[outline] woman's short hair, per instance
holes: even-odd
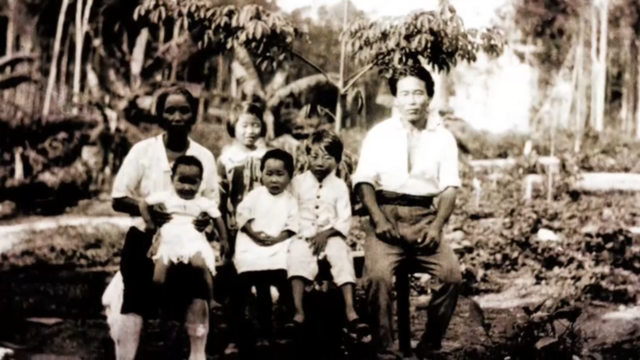
[[[277,149],[272,149],[266,152],[261,159],[260,169],[263,173],[267,160],[272,159],[279,160],[283,162],[285,169],[288,173],[290,177],[293,177],[294,169],[294,161],[293,157],[289,152],[275,148]]]
[[[204,171],[202,162],[197,158],[193,156],[187,155],[183,155],[176,158],[172,166],[172,177],[176,175],[177,170],[181,165],[186,166],[193,166],[197,167],[200,171],[201,175],[202,175]]]
[[[230,137],[235,138],[235,127],[241,115],[246,114],[251,115],[257,118],[261,125],[260,137],[265,137],[267,132],[267,127],[264,120],[265,102],[262,98],[254,94],[251,99],[240,103],[234,106],[230,117],[227,123],[227,131]]]
[[[163,90],[158,94],[156,98],[154,112],[155,110],[155,115],[161,117],[165,109],[166,103],[169,96],[174,95],[179,95],[183,96],[186,100],[192,112],[193,116],[193,122],[195,123],[197,116],[199,105],[199,100],[193,96],[193,94],[183,86],[172,86]]]
[[[306,154],[309,155],[311,151],[311,146],[320,146],[324,151],[335,159],[337,163],[341,163],[344,148],[343,144],[341,140],[337,134],[333,131],[328,129],[320,129],[313,132],[307,141],[306,150]]]
[[[425,84],[427,94],[431,99],[434,95],[435,91],[434,87],[435,87],[434,81],[430,73],[427,69],[422,66],[416,66],[406,66],[396,69],[393,74],[388,80],[388,83],[391,94],[395,97],[397,94],[397,83],[402,79],[408,77],[414,77],[422,80]]]

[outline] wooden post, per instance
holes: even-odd
[[[409,273],[407,267],[404,265],[400,265],[397,270],[395,276],[396,303],[397,311],[398,339],[400,352],[406,357],[412,357],[411,340],[410,304],[410,292]]]

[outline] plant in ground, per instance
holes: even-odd
[[[528,306],[523,307],[524,316],[512,317],[506,328],[506,338],[498,344],[492,338],[490,331],[492,326],[486,319],[483,311],[477,302],[470,300],[470,314],[472,319],[482,327],[491,343],[489,351],[493,356],[507,357],[511,359],[545,359],[560,358],[567,359],[582,352],[583,340],[579,332],[576,328],[576,323],[584,308],[575,301],[564,298],[553,300],[549,303],[549,298],[532,308]]]

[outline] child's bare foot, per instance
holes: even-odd
[[[357,316],[354,318],[348,320],[347,327],[347,331],[360,341],[365,342],[369,342],[371,339],[371,335],[369,326],[365,323]]]
[[[214,311],[218,310],[223,306],[216,301],[212,299],[211,301],[210,299],[209,306],[210,310]]]
[[[293,319],[293,322],[301,324],[304,323],[305,319],[305,315],[302,313],[296,313]]]
[[[227,356],[232,356],[237,354],[238,352],[238,348],[236,344],[234,343],[229,343],[226,348],[224,352],[224,355]]]
[[[265,348],[270,347],[270,343],[268,339],[263,338],[259,338],[257,341],[256,346],[258,348]]]

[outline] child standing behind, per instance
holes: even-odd
[[[250,295],[251,288],[255,285],[258,298],[258,346],[268,346],[272,323],[272,306],[270,287],[275,286],[280,290],[283,298],[289,295],[286,270],[288,249],[291,239],[298,231],[298,208],[297,201],[287,189],[293,174],[293,157],[283,150],[275,149],[266,152],[261,161],[262,185],[250,191],[238,206],[236,216],[239,231],[237,235],[235,246],[234,264],[238,273],[238,286],[243,295],[237,301],[242,303],[234,304],[237,314],[235,324],[242,322],[246,308],[246,301]],[[282,294],[283,289],[288,291]]]
[[[343,144],[336,134],[328,130],[318,130],[310,136],[306,149],[309,165],[309,170],[293,178],[291,189],[298,202],[300,222],[300,232],[290,245],[287,269],[293,290],[294,304],[296,312],[292,322],[287,325],[290,333],[304,323],[303,299],[305,282],[314,281],[318,273],[318,260],[326,257],[330,265],[334,282],[342,291],[345,303],[345,312],[349,331],[361,338],[368,335],[368,326],[361,321],[354,308],[354,288],[356,277],[350,249],[345,240],[350,230],[352,217],[349,190],[345,182],[335,175],[335,169],[342,159]]]
[[[218,173],[220,182],[222,210],[227,218],[227,224],[233,234],[237,229],[235,217],[236,208],[241,200],[255,187],[260,185],[260,160],[267,150],[263,142],[266,131],[266,125],[264,119],[264,103],[259,97],[255,97],[250,101],[246,101],[236,106],[230,119],[227,123],[227,131],[233,142],[223,148],[218,160]]]
[[[140,203],[140,212],[146,223],[147,231],[156,231],[150,215],[149,206],[162,204],[171,216],[171,220],[162,226],[157,241],[159,245],[153,259],[155,260],[154,283],[160,286],[164,283],[168,269],[173,264],[188,263],[198,270],[207,286],[210,305],[213,306],[213,279],[216,269],[215,253],[204,233],[197,231],[193,225],[193,220],[204,212],[214,219],[214,224],[221,240],[221,249],[223,253],[228,244],[225,226],[218,208],[219,204],[211,200],[198,195],[203,174],[203,165],[196,157],[183,155],[177,158],[174,162],[172,169],[172,175],[173,191],[156,193],[150,195]]]

